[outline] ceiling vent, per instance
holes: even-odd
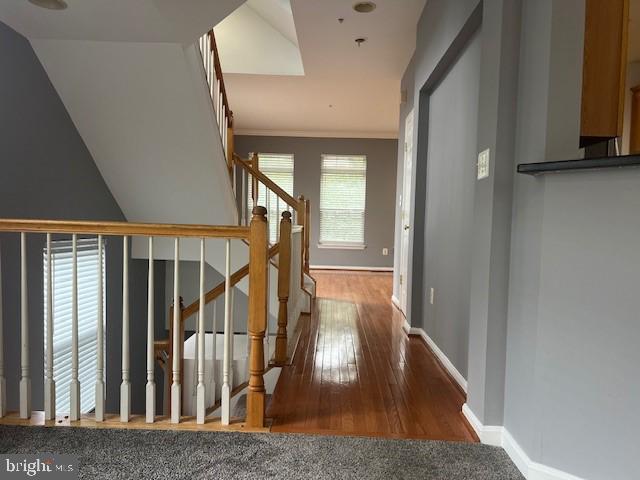
[[[353,8],[356,12],[361,13],[370,13],[375,10],[376,6],[376,4],[372,2],[359,2],[354,5]]]

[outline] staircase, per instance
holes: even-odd
[[[298,317],[312,309],[316,285],[309,271],[309,200],[292,197],[259,170],[259,153],[242,160],[233,150],[233,116],[227,96],[212,29],[193,46],[184,47],[176,56],[182,56],[198,80],[190,84],[192,98],[199,98],[209,116],[196,121],[198,132],[208,131],[208,154],[191,156],[188,168],[177,161],[182,155],[175,149],[161,154],[163,161],[141,154],[132,143],[117,141],[133,132],[116,132],[120,127],[108,98],[84,103],[88,86],[70,85],[58,89],[100,169],[127,217],[148,220],[153,217],[169,223],[85,222],[0,219],[0,233],[17,233],[21,240],[21,344],[19,385],[7,384],[4,374],[2,299],[0,303],[0,423],[57,425],[61,416],[55,406],[55,374],[51,347],[47,351],[44,383],[45,389],[44,412],[32,411],[29,324],[34,321],[26,310],[28,296],[44,292],[29,292],[27,277],[27,236],[46,234],[45,256],[51,263],[52,239],[70,238],[73,250],[70,412],[63,422],[83,426],[191,426],[213,429],[238,428],[265,429],[265,399],[280,373],[295,352]],[[92,413],[82,415],[78,371],[78,293],[84,287],[77,282],[77,244],[81,238],[97,238],[100,259],[103,254],[103,237],[118,237],[123,245],[124,259],[121,273],[123,285],[120,404],[120,412],[105,412],[104,317],[101,300],[97,306],[95,408]],[[131,368],[144,368],[130,363],[129,264],[131,258],[148,259],[147,360],[146,407],[143,415],[131,411]],[[91,62],[82,64],[95,49],[118,50],[126,45],[65,45],[56,47],[49,41],[34,46],[56,86],[71,69],[86,68],[95,76]],[[169,308],[169,338],[154,338],[154,259],[174,260],[174,298],[181,301]],[[194,303],[184,306],[180,297],[180,259],[200,262],[200,296]],[[54,273],[41,281],[47,301],[45,318],[46,344],[52,346]],[[249,303],[246,332],[235,329],[233,295],[237,289],[247,294]],[[226,275],[224,281],[209,291],[204,290],[204,270],[207,263]],[[151,54],[152,46],[126,46],[134,74],[136,58]],[[224,318],[205,319],[205,305],[217,302],[224,303]],[[6,393],[15,388],[19,393],[19,412],[10,412]],[[197,317],[197,334],[185,340],[185,321]],[[157,364],[163,371],[165,392],[157,391],[155,373]],[[242,418],[232,417],[234,403],[245,395]],[[276,243],[269,241],[268,222],[278,222]],[[167,82],[167,93],[185,101],[185,89],[172,90]],[[50,61],[54,54],[71,53],[61,62]],[[163,414],[156,412],[157,396],[162,396]],[[114,143],[121,152],[102,155]],[[185,206],[176,196],[189,199],[194,205]],[[268,205],[257,205],[262,191]],[[165,44],[153,54],[168,53]],[[100,279],[104,273],[103,262],[99,260]],[[168,139],[158,139],[161,150]],[[98,98],[100,85],[92,84]],[[103,298],[104,286],[100,284],[99,298]],[[276,206],[269,205],[269,198],[276,198]],[[167,119],[177,112],[164,111]],[[158,71],[158,84],[165,81]],[[143,143],[154,143],[150,136]]]

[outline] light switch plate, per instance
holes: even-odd
[[[434,303],[434,288],[430,288],[429,297],[430,304],[433,305]]]
[[[491,150],[487,149],[482,152],[478,155],[477,172],[477,178],[478,180],[490,177],[489,175],[490,151]]]
[[[389,253],[389,249],[387,248],[383,248],[382,250],[382,254],[383,256],[387,256]]]

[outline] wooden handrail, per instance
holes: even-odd
[[[205,294],[205,304],[208,304],[214,300],[225,292],[225,281],[223,281]],[[191,304],[184,308],[182,312],[182,325],[189,318],[198,312],[200,303],[198,298]],[[249,264],[247,264],[231,275],[231,285],[234,286],[249,274]],[[279,253],[279,244],[274,244],[269,251],[269,260]]]
[[[25,219],[0,219],[0,232],[50,233],[63,234],[130,236],[182,237],[191,238],[210,238],[249,239],[250,228],[241,226],[220,226],[200,225],[143,223],[100,221],[37,220]]]
[[[223,103],[228,114],[228,127],[233,127],[233,114],[230,108],[225,86],[220,62],[219,57],[219,52],[217,48],[217,44],[215,40],[214,30],[212,28],[209,32],[210,44],[210,48],[213,53],[214,61],[214,67],[216,75],[220,84],[220,88],[223,98]]]
[[[265,174],[254,168],[246,161],[239,157],[238,155],[234,154],[233,158],[235,163],[236,163],[273,192],[290,206],[295,209],[299,209],[299,202],[274,182],[267,176]]]

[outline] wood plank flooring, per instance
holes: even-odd
[[[420,338],[407,336],[402,328],[403,316],[391,303],[392,276],[386,273],[314,271],[313,275],[317,280],[317,299],[314,313],[303,331],[292,365],[283,370],[267,412],[273,421],[271,430],[277,432],[360,435],[399,438],[422,438],[474,442],[478,440],[461,413],[465,397]]]

